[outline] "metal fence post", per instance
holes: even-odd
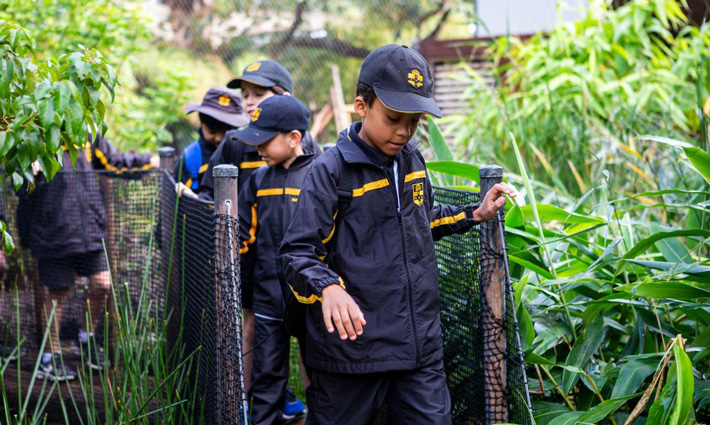
[[[484,302],[482,313],[484,352],[484,375],[486,416],[485,420],[487,424],[508,422],[507,381],[507,339],[505,315],[506,311],[506,281],[505,262],[507,261],[500,224],[503,219],[503,210],[494,218],[481,224],[481,289]],[[484,166],[479,169],[480,183],[480,195],[482,200],[487,192],[496,184],[502,181],[503,169],[499,166]]]
[[[162,147],[158,149],[158,153],[160,160],[160,168],[166,170],[172,174],[175,165],[176,157],[176,150],[172,147]]]
[[[237,254],[238,238],[238,168],[232,165],[220,165],[213,168],[214,185],[215,225],[216,236],[215,243],[216,254],[215,259],[216,293],[217,357],[216,361],[218,381],[218,393],[222,398],[218,404],[217,419],[220,424],[246,423],[246,397],[242,396],[244,387],[241,346],[241,321],[239,307],[239,287]]]

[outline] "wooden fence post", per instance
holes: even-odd
[[[176,158],[176,150],[172,147],[162,147],[158,149],[158,153],[160,160],[160,168],[168,171],[172,175],[174,169]]]
[[[238,168],[232,165],[217,165],[213,170],[214,184],[215,228],[215,244],[216,254],[215,259],[216,295],[215,299],[217,334],[217,356],[216,363],[218,380],[217,384],[218,392],[223,399],[218,408],[217,419],[220,424],[246,423],[246,398],[242,394],[244,386],[241,349],[240,322],[241,311],[237,311],[239,287],[237,256],[238,238]],[[242,410],[242,415],[237,414]]]
[[[484,372],[486,424],[501,423],[508,423],[507,380],[507,358],[506,307],[506,275],[505,262],[507,261],[500,223],[503,218],[502,210],[496,217],[486,222],[481,223],[481,280],[483,300],[482,313],[484,356]],[[479,169],[481,200],[495,184],[502,182],[503,169],[499,166],[484,166]]]

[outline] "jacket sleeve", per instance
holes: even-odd
[[[433,239],[437,241],[447,236],[458,233],[465,233],[478,223],[473,219],[472,212],[478,205],[468,206],[438,205],[434,207],[434,191],[427,172],[427,181],[426,183],[428,194],[429,205],[431,206],[430,223]]]
[[[214,199],[214,189],[213,168],[218,165],[225,164],[231,164],[239,167],[239,160],[234,158],[237,154],[235,151],[235,143],[242,143],[235,140],[231,139],[229,131],[223,141],[217,148],[208,162],[208,167],[201,178],[200,183],[200,187],[198,193],[198,197],[201,199],[211,201]]]
[[[256,173],[254,173],[244,186],[243,190],[239,194],[238,206],[239,222],[239,256],[241,283],[243,290],[253,290],[253,278],[257,256],[257,249],[256,240],[258,228],[258,222],[256,198]]]
[[[285,279],[300,302],[310,304],[321,300],[322,290],[329,285],[338,284],[345,288],[343,281],[336,272],[328,268],[324,261],[327,254],[326,242],[333,236],[338,201],[337,190],[337,162],[332,152],[327,152],[314,162],[306,177],[300,193],[296,212],[279,248],[279,260]]]
[[[152,168],[150,161],[151,156],[146,154],[120,153],[99,133],[92,143],[91,149],[92,153],[91,158],[92,166],[96,169],[118,170],[119,169],[143,169]]]

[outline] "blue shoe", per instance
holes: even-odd
[[[304,403],[299,400],[288,388],[287,390],[286,398],[281,414],[281,420],[289,422],[299,420],[304,418],[307,413],[307,409]]]

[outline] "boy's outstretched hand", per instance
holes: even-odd
[[[505,183],[498,183],[493,186],[485,195],[479,207],[475,210],[473,212],[474,219],[479,222],[487,221],[494,217],[497,213],[505,204],[506,201],[505,194],[512,198],[517,197],[518,193],[513,187]]]
[[[336,327],[342,341],[350,337],[350,340],[355,340],[357,336],[362,334],[363,328],[366,324],[364,316],[360,309],[351,296],[340,286],[335,284],[326,287],[322,292],[322,309],[324,321],[327,329],[329,333],[333,333]]]

